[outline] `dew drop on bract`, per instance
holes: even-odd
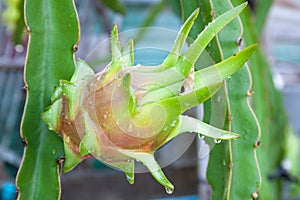
[[[170,188],[166,187],[165,188],[167,194],[172,194],[174,190]]]
[[[70,142],[70,137],[68,135],[65,140],[67,144],[68,143]]]

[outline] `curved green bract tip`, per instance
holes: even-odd
[[[247,3],[244,3],[228,11],[217,18],[207,25],[205,29],[199,34],[197,38],[191,45],[188,49],[180,58],[180,60],[176,66],[175,69],[185,77],[189,74],[191,68],[195,63],[205,48],[211,40],[215,37],[217,33],[221,30],[229,23],[239,15],[247,5]]]
[[[133,66],[134,64],[134,43],[132,39],[130,39],[125,45],[123,49],[122,50],[122,61],[124,66]]]
[[[70,120],[74,120],[79,110],[79,106],[80,102],[81,94],[83,87],[85,86],[89,79],[95,75],[93,71],[86,62],[80,59],[78,59],[76,65],[75,71],[70,81],[62,80],[60,81],[60,85],[62,92],[65,96],[67,98],[69,107],[69,118]]]
[[[223,61],[211,66],[195,72],[194,77],[194,88],[195,90],[199,88],[205,87],[219,82],[220,83],[231,76],[244,66],[245,63],[251,56],[256,49],[256,44],[249,46],[232,56]]]
[[[49,106],[45,112],[41,115],[42,119],[44,120],[47,125],[49,130],[55,131],[57,132],[59,131],[60,123],[60,118],[62,107],[62,99],[58,99],[58,100],[53,103],[53,104]]]
[[[125,151],[125,154],[135,159],[136,160],[138,160],[144,164],[148,169],[151,174],[159,183],[165,187],[167,191],[172,191],[171,194],[174,190],[174,186],[166,177],[161,169],[159,165],[156,161],[153,154],[142,152],[133,152]]]
[[[179,135],[186,132],[192,132],[215,139],[222,140],[232,140],[237,139],[241,136],[240,135],[235,133],[220,129],[216,128],[197,119],[187,116],[181,115],[179,119],[179,121],[176,127],[168,137],[165,142],[166,143],[174,138]]]
[[[124,162],[116,162],[110,165],[114,165],[112,166],[116,167],[124,172],[127,180],[130,184],[134,184],[134,176],[135,178],[134,169],[134,163],[135,165],[133,158],[132,160]]]
[[[78,82],[80,81],[87,80],[91,77],[95,75],[95,74],[91,67],[83,60],[79,58],[78,57],[75,67],[75,71],[70,81],[72,83]]]
[[[63,171],[65,172],[69,172],[70,171],[80,163],[84,158],[74,152],[68,145],[70,138],[69,139],[67,135],[63,140],[64,140],[64,146],[65,158]]]
[[[83,113],[84,117],[85,130],[85,134],[82,139],[79,146],[79,151],[80,155],[85,156],[91,154],[96,155],[94,156],[100,155],[99,144],[99,140],[96,128],[92,123],[92,121],[90,117],[89,117],[87,113]]]
[[[62,89],[59,85],[58,87],[56,87],[52,95],[51,96],[51,104],[53,104],[57,99],[58,101],[59,97],[60,99],[63,93]]]
[[[161,65],[161,66],[160,70],[167,69],[165,68],[171,67],[175,65],[181,53],[183,46],[190,31],[194,23],[194,22],[198,15],[200,10],[198,7],[188,18],[183,25],[178,34],[173,47],[170,53]]]
[[[112,57],[112,61],[114,61],[120,59],[121,55],[121,47],[118,36],[118,29],[116,25],[114,24],[112,28],[111,34],[110,37],[110,41]]]

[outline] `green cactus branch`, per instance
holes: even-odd
[[[255,145],[259,139],[260,135],[259,126],[258,122],[249,103],[249,96],[251,96],[252,86],[251,74],[246,64],[245,67],[233,76],[225,83],[224,92],[227,104],[227,112],[228,120],[225,121],[225,126],[230,131],[237,131],[241,136],[240,140],[236,141],[229,141],[228,144],[223,144],[213,149],[211,153],[213,157],[227,149],[223,155],[210,160],[208,171],[208,179],[211,184],[214,191],[212,198],[215,199],[250,199],[256,196],[261,184],[260,170],[258,164]],[[218,45],[214,48],[219,48],[221,58],[229,56],[238,48],[239,40],[242,36],[243,27],[241,25],[240,20],[236,20],[223,30],[218,36],[216,41]],[[216,17],[226,10],[231,9],[232,5],[230,1],[219,2],[211,1],[210,4],[211,8],[211,12],[215,13],[213,17]],[[215,165],[219,165],[227,175],[223,182],[213,177],[214,171],[221,170]],[[214,118],[214,113],[211,113],[211,117]],[[226,165],[220,164],[225,161]],[[248,183],[246,184],[239,184],[241,183]]]
[[[282,199],[282,189],[281,180],[269,180],[269,176],[278,170],[283,158],[284,150],[284,139],[278,141],[278,138],[285,138],[289,135],[288,131],[289,123],[285,112],[281,95],[274,86],[272,74],[270,68],[270,64],[261,48],[259,48],[255,54],[249,61],[251,72],[256,76],[253,76],[253,90],[255,95],[253,95],[252,100],[255,112],[261,125],[261,139],[258,143],[262,145],[257,150],[259,162],[261,165],[262,181],[263,183],[259,195],[261,199],[271,200],[276,199]],[[250,10],[246,10],[241,16],[242,22],[244,26],[244,41],[245,45],[256,43],[259,39],[257,32],[262,30],[268,8],[270,7],[271,1],[258,2],[257,8],[258,16],[252,16]],[[238,0],[234,3],[239,4],[241,0]],[[263,103],[268,101],[268,104]]]
[[[27,93],[26,104],[21,127],[22,137],[26,145],[21,166],[18,173],[16,182],[19,193],[18,199],[22,200],[35,199],[47,199],[51,200],[60,198],[60,191],[59,168],[57,161],[64,156],[63,149],[63,145],[60,138],[51,131],[49,131],[40,117],[46,106],[49,105],[53,88],[58,85],[60,79],[70,79],[74,71],[73,48],[79,42],[79,29],[76,11],[73,0],[64,1],[30,0],[25,0],[25,18],[27,30],[29,34],[29,42],[27,50],[27,55],[24,74],[25,86]]]

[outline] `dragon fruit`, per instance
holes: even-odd
[[[227,12],[210,23],[184,53],[181,53],[186,38],[200,10],[195,10],[181,28],[172,49],[160,66],[150,66],[134,65],[134,52],[132,39],[122,49],[119,41],[117,27],[113,26],[110,39],[112,60],[104,70],[95,74],[85,61],[78,58],[74,74],[70,81],[61,80],[54,92],[51,99],[51,104],[42,115],[43,120],[47,123],[49,129],[55,131],[63,138],[66,158],[64,165],[64,171],[69,171],[84,159],[89,157],[93,157],[112,167],[123,170],[130,184],[134,183],[134,169],[135,161],[141,162],[145,165],[156,180],[164,186],[169,194],[175,189],[166,177],[154,157],[154,152],[178,135],[187,132],[192,132],[219,140],[229,140],[239,138],[238,134],[215,128],[197,119],[182,114],[183,112],[204,102],[217,92],[222,85],[224,80],[240,69],[252,54],[255,49],[255,45],[246,48],[236,54],[217,64],[194,72],[194,64],[207,45],[214,36],[243,10],[246,4],[242,4]]]

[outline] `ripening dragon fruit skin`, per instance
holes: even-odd
[[[112,61],[104,70],[96,74],[83,60],[78,59],[73,77],[70,81],[62,80],[55,90],[51,99],[51,104],[42,117],[50,129],[56,132],[63,138],[66,157],[63,170],[69,171],[85,158],[93,157],[113,167],[124,171],[129,182],[134,183],[134,159],[142,162],[149,170],[155,179],[169,191],[173,191],[174,187],[167,179],[154,158],[154,152],[163,145],[178,135],[185,132],[193,132],[217,139],[229,140],[239,138],[238,134],[218,129],[193,118],[181,115],[185,111],[204,102],[217,92],[225,79],[240,69],[253,53],[255,46],[251,46],[222,62],[194,73],[194,64],[204,48],[196,45],[205,37],[205,42],[206,46],[217,32],[212,35],[209,30],[220,30],[240,13],[246,5],[243,4],[224,14],[229,19],[218,18],[210,24],[185,53],[181,54],[182,47],[189,31],[200,10],[194,11],[181,28],[171,52],[160,66],[150,66],[134,65],[133,42],[129,41],[122,50],[118,38],[117,26],[113,27],[111,37]],[[181,91],[188,84],[184,92]],[[223,19],[222,26],[220,24]]]

